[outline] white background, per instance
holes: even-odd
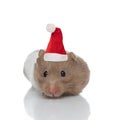
[[[64,44],[67,51],[72,51],[80,56],[86,60],[90,68],[91,72],[91,76],[89,84],[86,88],[81,95],[87,100],[90,106],[90,115],[89,120],[120,120],[120,42],[120,0],[0,0],[0,77],[0,120],[27,120],[31,119],[26,113],[24,109],[23,99],[26,93],[31,85],[24,76],[22,71],[24,62],[28,54],[33,51],[37,49],[45,49],[49,40],[50,34],[46,30],[46,24],[53,23],[57,26],[61,28],[63,33],[64,39]]]

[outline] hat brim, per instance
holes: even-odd
[[[45,53],[44,56],[44,60],[47,61],[59,62],[63,61],[67,61],[68,60],[68,56],[66,54],[64,55],[65,54],[52,53]]]

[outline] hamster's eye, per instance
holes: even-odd
[[[47,77],[48,73],[46,70],[43,74],[44,77]]]
[[[61,77],[65,77],[65,75],[66,75],[64,71],[61,71]]]

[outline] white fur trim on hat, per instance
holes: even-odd
[[[68,60],[68,56],[63,54],[51,53],[45,53],[44,56],[44,60],[47,61],[59,62],[63,61],[67,61]]]

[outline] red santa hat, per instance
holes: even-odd
[[[46,52],[44,55],[44,60],[47,61],[51,61],[55,62],[66,61],[68,60],[68,57],[64,48],[63,42],[63,38],[62,33],[60,28],[54,27],[56,26],[52,24],[48,24],[46,28],[49,33],[50,31],[51,35],[50,40],[47,47]]]

